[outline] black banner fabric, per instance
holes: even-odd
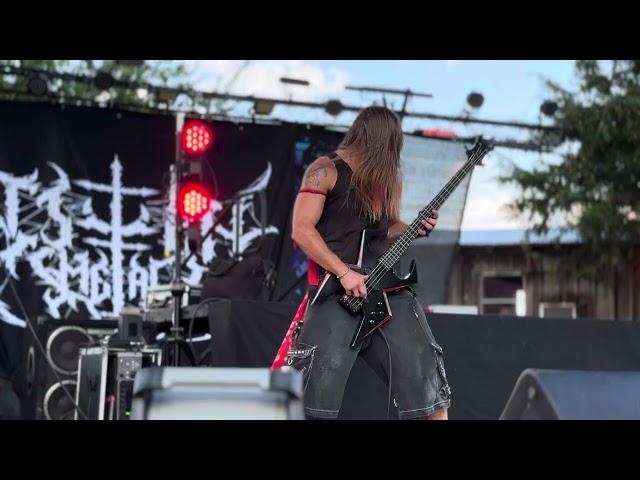
[[[7,377],[15,370],[25,321],[6,280],[11,275],[31,319],[43,314],[56,318],[83,317],[99,317],[113,310],[112,295],[118,289],[124,304],[127,293],[125,267],[148,232],[151,221],[134,200],[148,198],[151,190],[137,187],[150,186],[160,188],[174,151],[174,121],[168,117],[156,117],[111,111],[32,104],[20,104],[0,102],[0,194],[4,200],[0,220],[0,259],[2,266],[0,289],[0,348],[0,368]],[[153,240],[147,242],[150,254],[162,258],[162,251]],[[115,229],[125,230],[120,243],[110,233]],[[119,272],[114,267],[114,261],[120,261]],[[113,202],[114,196],[122,197],[122,202]],[[109,259],[113,251],[122,255]],[[133,228],[126,229],[133,221]]]
[[[64,108],[45,105],[0,103],[0,191],[3,197],[1,253],[5,275],[10,274],[19,287],[30,316],[45,313],[55,318],[65,318],[77,314],[94,318],[106,315],[127,303],[135,303],[141,294],[140,279],[130,273],[131,263],[142,267],[154,257],[162,260],[163,252],[159,241],[163,179],[172,161],[174,146],[174,121],[168,117],[157,117],[92,109]],[[1,308],[2,321],[20,326],[18,311],[12,302],[12,308]],[[8,288],[3,284],[2,300],[7,299]],[[130,279],[138,284],[127,288]]]

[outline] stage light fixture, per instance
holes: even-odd
[[[175,90],[169,89],[160,88],[155,91],[156,99],[159,103],[163,103],[168,104],[172,103],[177,99],[178,94]]]
[[[273,102],[265,101],[256,101],[254,104],[254,110],[255,114],[262,115],[270,115],[274,109],[275,105]]]
[[[126,66],[140,66],[144,65],[144,60],[115,60],[115,63],[118,64]]]
[[[199,155],[203,153],[211,147],[213,140],[213,135],[212,131],[204,122],[196,120],[192,120],[185,125],[182,131],[181,142],[181,147],[184,152],[191,156]]]
[[[325,108],[325,112],[333,116],[337,116],[338,115],[342,112],[344,108],[342,104],[339,100],[330,100],[326,103]]]
[[[424,136],[432,137],[451,138],[455,138],[457,137],[456,133],[450,130],[438,129],[424,129],[419,132]]]
[[[178,212],[183,219],[191,223],[199,221],[210,209],[212,201],[212,195],[202,184],[195,182],[190,182],[183,185],[180,189],[178,196]]]
[[[109,90],[113,86],[114,82],[113,76],[109,73],[105,71],[99,71],[96,75],[94,79],[94,85],[99,89],[103,91]]]
[[[468,95],[467,99],[467,103],[473,108],[479,108],[483,105],[484,101],[484,99],[483,95],[477,92],[472,92]]]
[[[285,77],[281,77],[280,80],[281,83],[288,84],[304,86],[309,86],[310,82],[306,80],[297,79],[293,78]]]
[[[540,112],[546,116],[551,117],[555,114],[558,109],[558,104],[552,101],[544,101],[540,107]]]
[[[35,96],[44,96],[48,91],[48,85],[46,79],[40,76],[33,76],[29,78],[27,84],[27,88],[29,93]]]

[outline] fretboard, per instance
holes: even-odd
[[[407,250],[413,241],[417,238],[419,229],[423,228],[422,220],[429,218],[434,210],[439,209],[455,189],[478,162],[480,157],[486,152],[476,151],[439,192],[429,204],[421,210],[415,219],[405,230],[387,251],[381,256],[379,268],[390,270]],[[381,278],[378,275],[370,277],[374,286],[376,279]],[[366,285],[370,286],[368,280]]]

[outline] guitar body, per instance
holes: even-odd
[[[326,272],[320,283],[318,290],[311,302],[313,304],[322,302],[332,295],[341,294],[338,303],[349,313],[360,320],[351,343],[352,348],[358,346],[365,338],[391,319],[392,314],[387,297],[387,293],[417,283],[417,272],[415,262],[411,261],[410,272],[404,277],[399,277],[393,269],[387,270],[379,268],[370,278],[374,276],[379,279],[373,287],[367,289],[367,297],[364,301],[346,295],[344,289],[336,276]],[[379,257],[372,252],[372,238],[370,230],[364,230],[362,236],[358,263],[349,266],[355,271],[364,275],[369,275],[375,271],[379,263]]]

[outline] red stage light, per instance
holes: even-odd
[[[450,130],[434,129],[424,129],[421,133],[425,136],[433,137],[450,138],[455,138],[457,137],[456,133]]]
[[[189,155],[193,156],[201,154],[207,150],[212,145],[213,139],[213,134],[211,130],[204,122],[194,120],[186,123],[182,131],[181,142],[181,148]]]
[[[187,183],[181,187],[178,196],[177,206],[181,218],[190,222],[194,222],[200,220],[209,210],[211,206],[212,200],[211,194],[201,184],[195,183]]]

